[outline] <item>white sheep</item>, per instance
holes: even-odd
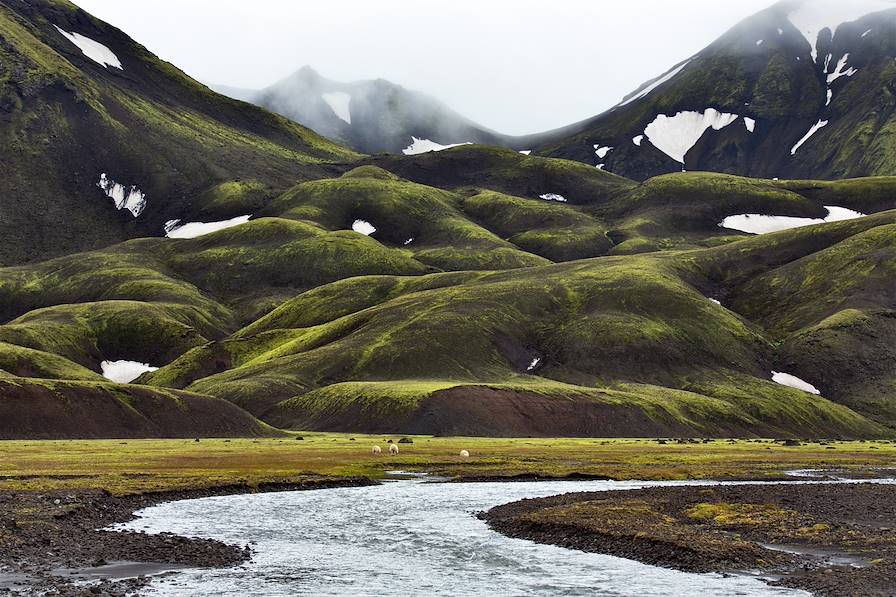
[[[463,450],[461,450],[459,454],[461,458],[468,458],[470,457],[470,453],[465,449]]]
[[[382,453],[382,449],[378,445],[374,445],[372,449],[372,454],[375,455],[379,455]]]
[[[389,448],[390,454],[395,455],[399,454],[399,449],[398,445],[394,444],[391,444]]]

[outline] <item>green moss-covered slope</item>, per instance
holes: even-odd
[[[831,107],[815,106],[826,97],[818,69],[781,56],[809,55],[798,32],[788,29],[764,46],[745,47],[733,33],[693,60],[665,87],[536,149],[540,156],[475,145],[412,156],[359,156],[264,110],[220,97],[67,1],[0,2],[0,235],[0,437],[174,437],[269,434],[267,424],[304,429],[483,435],[882,437],[896,435],[896,268],[896,177],[830,181],[803,180],[806,171],[831,175],[883,173],[889,168],[892,101],[874,82],[893,67],[876,59],[891,50],[885,41],[850,53],[860,73],[837,83]],[[755,132],[742,125],[709,132],[687,155],[687,167],[767,175],[766,179],[682,170],[648,141],[632,137],[659,113],[708,107],[756,118]],[[755,237],[718,226],[726,216],[747,213],[823,218],[826,205],[853,208],[868,216]],[[191,239],[161,238],[168,220],[215,221],[248,214],[249,222]],[[101,174],[147,193],[140,217],[118,210],[96,185]],[[102,361],[131,360],[160,367],[128,385],[102,379]],[[102,42],[120,59],[123,69],[93,63],[55,27]],[[832,123],[794,158],[785,141],[828,112]],[[775,383],[773,371],[795,375],[817,388],[817,394]],[[595,146],[612,146],[604,166],[631,179],[593,167]],[[750,25],[761,30],[775,24],[770,12]],[[352,229],[359,219],[376,228],[369,236]],[[835,61],[848,48],[830,48]]]
[[[192,239],[139,239],[96,251],[0,270],[0,367],[7,376],[95,381],[101,360],[134,360],[162,367],[138,379],[142,383],[220,397],[273,424],[299,428],[505,435],[748,435],[859,437],[887,435],[896,425],[892,389],[894,376],[888,356],[893,306],[891,249],[896,211],[882,211],[862,218],[754,237],[720,229],[717,222],[729,214],[748,212],[819,217],[824,205],[844,203],[870,212],[890,207],[891,179],[868,181],[874,192],[863,192],[861,182],[767,181],[704,173],[673,174],[637,184],[625,183],[587,202],[573,204],[451,183],[444,189],[410,181],[368,164],[334,178],[300,183],[264,205],[251,222]],[[772,382],[773,370],[797,375],[818,387],[820,397]],[[378,229],[369,237],[349,229],[360,218]]]
[[[218,95],[156,57],[119,30],[96,19],[69,2],[31,1],[0,1],[0,159],[5,173],[0,179],[0,233],[5,241],[0,249],[0,266],[104,246],[129,237],[162,235],[165,221],[200,216],[220,219],[241,214],[300,180],[325,176],[327,162],[353,159],[356,155],[279,116]],[[119,211],[97,185],[103,173],[128,188],[135,184],[146,196],[146,207],[137,219],[125,210]],[[110,48],[123,68],[95,63],[56,29],[85,36]],[[264,180],[264,185],[247,185],[242,180]]]
[[[614,107],[590,119],[536,137],[531,141],[534,154],[580,161],[639,181],[680,170],[703,170],[766,178],[781,177],[831,180],[852,177],[896,175],[896,104],[892,82],[896,73],[896,9],[874,11],[863,16],[858,9],[848,22],[837,23],[835,14],[830,14],[833,30],[823,29],[816,39],[808,40],[789,15],[804,3],[782,1],[742,21],[705,48],[635,90]],[[722,128],[719,121],[699,134],[680,161],[674,150],[670,155],[660,149],[688,127],[663,131],[663,118],[673,118],[684,112],[713,116],[721,112],[737,118]],[[797,146],[818,123],[824,124],[805,142]],[[612,148],[599,158],[594,151],[599,148]],[[821,5],[815,9],[820,15],[830,9]]]

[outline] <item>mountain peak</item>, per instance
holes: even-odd
[[[298,77],[310,80],[314,79],[314,80],[322,78],[321,74],[315,69],[309,65],[304,65],[294,73],[293,77]]]
[[[832,36],[836,34],[837,29],[841,24],[858,20],[867,15],[892,9],[896,9],[896,0],[852,0],[845,2],[838,0],[784,0],[773,7],[783,12],[784,15],[806,39],[812,48],[812,56],[817,60],[819,35],[827,28]]]

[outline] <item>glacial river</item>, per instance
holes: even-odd
[[[698,595],[715,596],[763,596],[808,595],[802,591],[774,588],[753,577],[681,573],[610,556],[585,553],[508,538],[488,529],[474,514],[509,501],[579,491],[614,490],[688,483],[610,482],[606,481],[487,483],[461,484],[402,480],[371,487],[243,495],[180,501],[155,506],[139,513],[139,519],[118,527],[152,533],[167,532],[214,539],[240,545],[251,543],[255,554],[249,563],[236,568],[192,570],[154,579],[146,594],[161,596],[229,595],[238,596],[346,595],[359,596],[408,595],[510,596],[539,595],[640,596]]]

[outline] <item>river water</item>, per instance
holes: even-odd
[[[614,490],[697,483],[679,482],[607,482],[427,483],[420,480],[402,480],[371,487],[243,495],[180,501],[155,506],[139,513],[140,518],[117,528],[159,533],[168,532],[244,545],[252,542],[253,560],[237,568],[192,570],[154,579],[146,594],[161,596],[227,595],[249,596],[336,595],[368,596],[399,595],[520,596],[526,595],[653,596],[686,595],[723,596],[761,596],[808,595],[800,591],[770,587],[755,577],[712,574],[689,574],[650,566],[615,557],[580,552],[508,538],[490,530],[474,513],[511,501],[578,491]]]

